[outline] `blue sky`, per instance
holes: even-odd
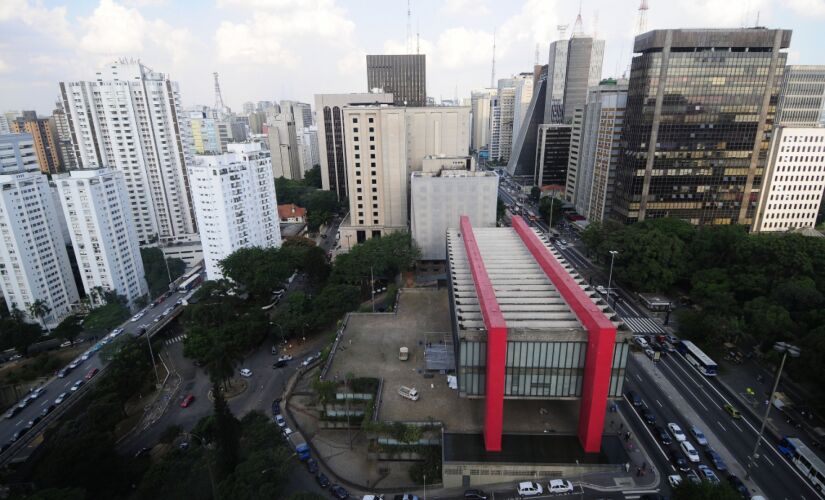
[[[157,71],[165,72],[180,83],[184,106],[214,102],[211,72],[219,71],[225,103],[238,110],[244,101],[292,99],[313,102],[313,93],[366,91],[365,53],[398,53],[406,51],[407,0],[80,0],[74,1],[0,0],[0,110],[34,109],[43,114],[51,113],[61,80],[93,79],[96,68],[118,57],[137,57]],[[568,25],[571,33],[579,5],[571,0],[496,1],[492,0],[411,0],[413,44],[416,30],[420,35],[421,52],[427,54],[427,93],[435,98],[468,97],[470,90],[490,85],[493,31],[497,38],[496,75],[500,77],[532,69],[537,43],[540,63],[546,62],[548,43],[558,38],[558,25]],[[704,27],[738,27],[754,24],[758,13],[761,25],[794,30],[789,59],[794,64],[824,64],[822,28],[825,24],[825,0],[649,0],[647,28]],[[603,76],[618,76],[629,66],[639,0],[582,0],[583,29],[607,40]]]

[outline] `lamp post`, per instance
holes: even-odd
[[[152,361],[154,371],[156,378],[156,384],[159,389],[161,385],[159,378],[157,367],[154,356],[153,351],[151,344],[150,337],[150,332],[147,327],[146,335],[147,343],[149,349],[151,361]]]
[[[611,260],[610,267],[608,284],[607,293],[608,297],[607,298],[608,305],[610,305],[611,291],[612,280],[612,276],[614,261],[615,257],[619,252],[615,250],[610,250],[609,252],[611,255]]]
[[[426,492],[426,474],[423,475],[424,485],[424,492],[423,494],[424,500],[426,500],[427,497]]]
[[[212,461],[207,458],[207,467],[209,476],[213,499],[218,499],[217,492],[215,486],[215,482],[212,467]],[[203,438],[199,436],[192,433],[188,433],[188,436],[196,438],[203,447],[208,449],[205,442]],[[267,471],[262,471],[263,473]]]
[[[784,342],[776,342],[773,347],[777,352],[783,353],[782,357],[771,392],[769,396],[755,445],[752,453],[748,458],[748,462],[746,474],[746,478],[750,478],[750,473],[755,461],[759,458],[758,452],[759,446],[762,440],[764,431],[770,411],[786,360],[789,355],[795,358],[800,356],[801,353],[800,348]]]
[[[351,234],[346,234],[347,242],[348,242],[348,246],[347,250],[349,251],[351,248]]]

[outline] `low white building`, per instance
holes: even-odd
[[[47,177],[40,173],[38,162],[27,160],[35,157],[32,139],[29,134],[0,135],[0,233],[0,289],[9,310],[18,309],[25,313],[29,321],[41,322],[49,327],[55,326],[71,312],[71,305],[79,300],[77,288],[74,281],[65,242],[58,219],[59,213],[56,209]],[[49,310],[41,319],[31,317],[28,310],[30,305],[40,299]]]
[[[814,227],[825,187],[825,127],[775,127],[764,181],[753,229],[755,231],[784,231],[801,228]]]
[[[459,227],[459,220],[462,215],[467,215],[474,227],[495,227],[499,176],[491,171],[474,171],[463,169],[444,169],[433,171],[412,172],[411,177],[411,231],[413,239],[421,249],[421,260],[430,260],[437,261],[446,260],[446,237],[448,229]]]
[[[189,166],[190,183],[201,240],[208,280],[215,280],[224,278],[219,266],[220,261],[238,249],[246,247],[280,247],[281,238],[270,152],[262,149],[260,143],[230,143],[226,154],[210,156],[198,156],[194,165]]]
[[[138,237],[131,211],[128,207],[129,198],[123,172],[103,168],[87,170],[77,170],[54,177],[70,232],[72,244],[86,293],[94,303],[101,303],[102,298],[95,290],[111,291],[125,297],[130,304],[149,292],[139,249]]]

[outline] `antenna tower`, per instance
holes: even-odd
[[[412,53],[411,24],[411,1],[407,0],[407,14],[406,37],[406,45],[407,53]]]
[[[638,9],[638,14],[637,35],[643,33],[647,31],[647,12],[649,8],[647,0],[642,0]]]
[[[218,72],[213,72],[214,81],[215,103],[215,109],[221,111],[225,108],[221,92],[219,81],[219,76]]]
[[[416,38],[416,54],[420,54],[420,36],[419,23],[417,19]]]
[[[496,43],[495,39],[496,35],[496,31],[494,29],[493,39],[492,62],[491,77],[491,81],[490,88],[495,88],[495,65],[496,47]]]
[[[570,25],[564,24],[560,24],[556,26],[558,31],[559,36],[559,40],[564,40],[566,37],[566,32],[569,26]]]
[[[579,5],[579,10],[574,24],[573,33],[574,36],[583,34],[583,23],[581,13],[581,0],[580,0]]]

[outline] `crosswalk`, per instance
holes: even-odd
[[[187,336],[186,334],[182,334],[164,341],[164,345],[169,346],[167,345],[171,345],[175,343],[182,342]]]

